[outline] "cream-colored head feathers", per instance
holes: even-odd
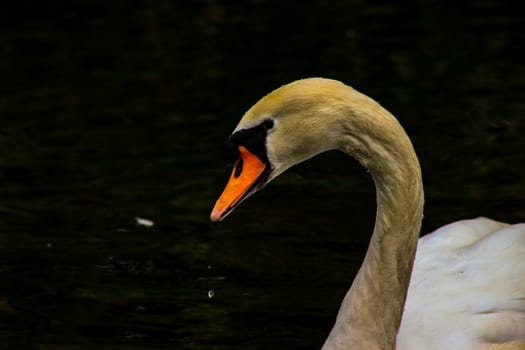
[[[370,152],[373,147],[382,147],[391,143],[399,143],[399,134],[405,134],[396,119],[371,98],[338,81],[324,78],[309,78],[292,82],[277,89],[262,98],[245,113],[234,131],[255,127],[267,119],[274,120],[274,126],[268,133],[266,144],[268,157],[273,170],[269,180],[274,178],[292,166],[327,150],[336,149],[351,154],[374,173],[372,161],[374,158]],[[400,142],[411,143],[405,135]]]

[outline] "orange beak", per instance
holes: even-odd
[[[233,171],[223,192],[217,201],[211,213],[210,218],[212,222],[216,222],[222,219],[249,194],[251,190],[266,168],[266,164],[262,162],[259,158],[242,146],[239,146],[239,151],[240,155],[233,168]]]

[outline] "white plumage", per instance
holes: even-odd
[[[397,338],[397,349],[479,349],[486,344],[507,342],[518,339],[525,340],[525,224],[510,225],[481,217],[476,219],[458,221],[442,227],[430,234],[419,239],[415,261],[400,329]]]

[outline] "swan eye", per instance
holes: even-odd
[[[268,130],[273,128],[274,124],[273,120],[269,119],[266,120],[261,123],[263,124],[261,124],[264,130]]]
[[[266,139],[269,129],[273,128],[274,124],[273,120],[268,118],[262,121],[254,127],[241,129],[234,132],[229,138],[226,145],[225,158],[228,164],[234,164],[239,157],[239,147],[244,147],[259,158],[263,162],[267,163],[268,159],[266,149]]]

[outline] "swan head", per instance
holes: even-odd
[[[233,169],[226,187],[214,206],[210,217],[213,222],[221,221],[243,201],[251,195],[261,189],[273,179],[292,166],[330,149],[338,148],[337,142],[339,138],[336,134],[341,132],[340,122],[337,127],[330,124],[342,113],[339,107],[343,99],[348,99],[348,91],[353,89],[338,81],[320,78],[311,78],[298,81],[285,85],[265,96],[246,112],[227,141],[225,156],[228,162],[233,164]]]

